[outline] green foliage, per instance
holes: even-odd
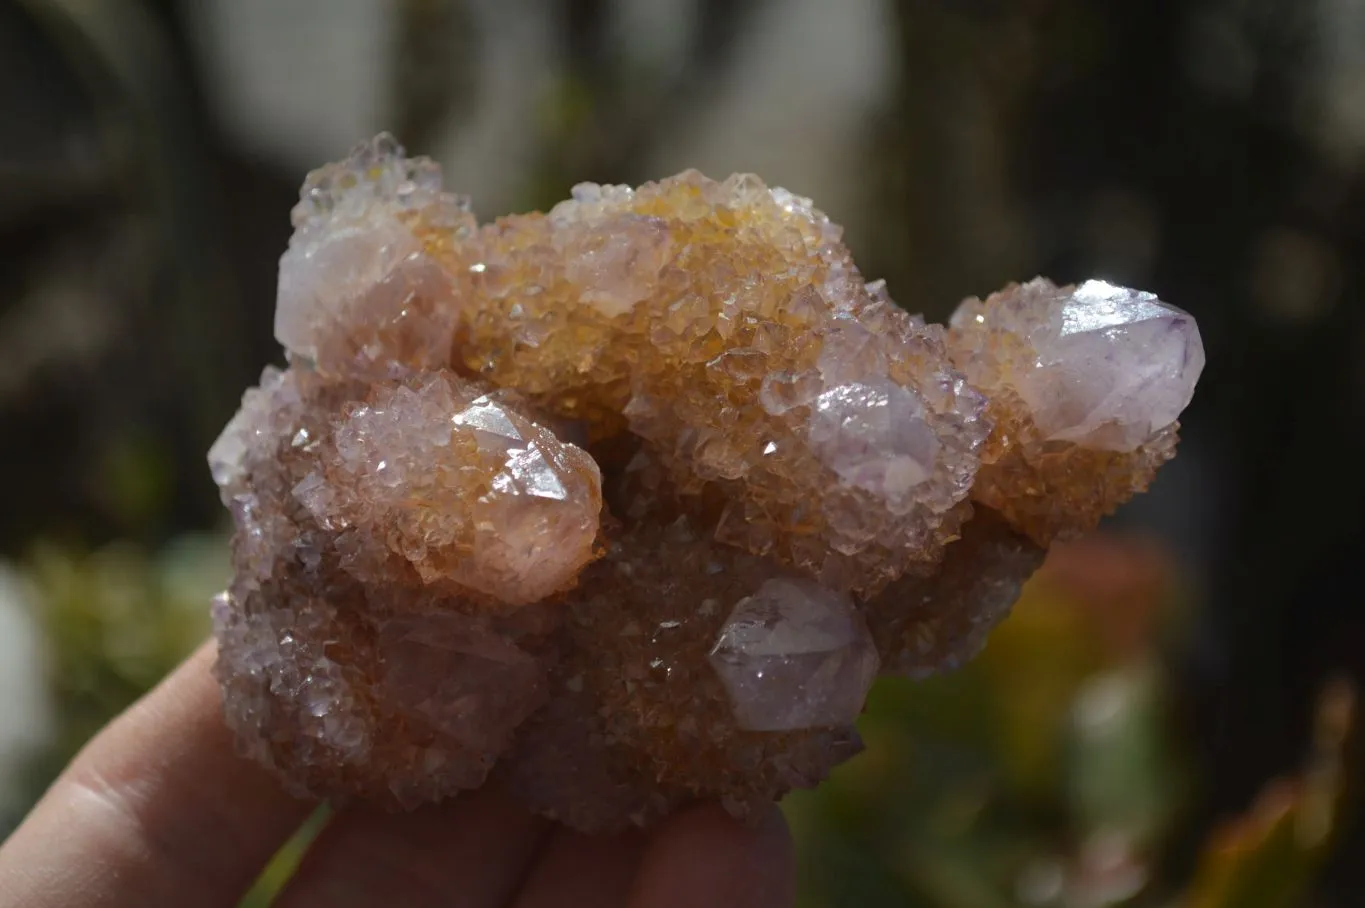
[[[113,437],[97,460],[95,470],[100,497],[108,512],[130,531],[140,532],[154,525],[169,509],[172,487],[173,460],[163,440],[143,430],[133,429]]]
[[[331,811],[324,805],[313,813],[271,860],[252,887],[240,901],[238,908],[267,908],[294,873],[304,853],[325,825]]]
[[[178,664],[208,633],[208,601],[225,584],[228,576],[227,543],[222,538],[186,536],[153,557],[129,545],[115,545],[86,555],[50,546],[36,546],[23,567],[36,591],[36,617],[50,644],[49,680],[58,719],[55,742],[35,766],[32,783],[39,792],[82,745],[112,717],[122,711]]]

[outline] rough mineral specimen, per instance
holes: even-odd
[[[1174,455],[1178,417],[1189,403],[1205,359],[1197,327],[1190,315],[1145,293],[1093,280],[1076,287],[1060,288],[1041,278],[1005,289],[984,301],[967,299],[952,317],[949,343],[953,362],[974,386],[987,393],[993,430],[972,488],[972,499],[1004,513],[1011,522],[1040,545],[1084,529],[1149,484],[1159,466]]]
[[[307,178],[281,266],[276,328],[290,366],[267,370],[209,454],[213,475],[235,520],[233,585],[213,606],[226,713],[244,748],[302,793],[410,807],[495,780],[537,810],[589,831],[651,822],[691,799],[718,798],[737,814],[821,778],[860,747],[853,724],[879,670],[921,676],[956,666],[980,649],[1053,538],[1082,532],[1147,484],[1175,446],[1176,418],[1189,401],[1204,358],[1193,319],[1152,296],[1098,282],[1060,289],[1041,279],[962,306],[947,330],[897,309],[882,282],[864,282],[833,224],[807,200],[743,174],[718,183],[692,171],[638,188],[584,185],[553,210],[477,224],[465,199],[444,192],[438,168],[381,136]]]

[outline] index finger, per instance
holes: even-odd
[[[310,811],[311,805],[287,796],[264,769],[238,757],[223,719],[219,689],[210,672],[216,650],[210,642],[129,710],[117,718],[87,745],[0,850],[0,904],[42,908],[101,908],[235,905],[271,856]]]

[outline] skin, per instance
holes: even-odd
[[[278,848],[314,807],[286,796],[263,769],[235,756],[231,735],[222,722],[219,689],[209,673],[215,653],[210,643],[89,743],[0,850],[0,906],[34,908],[166,908],[234,906]],[[499,791],[484,790],[406,815],[387,815],[356,807],[336,812],[309,850],[275,905],[288,908],[388,905],[478,908],[680,908],[687,906],[789,907],[794,899],[794,864],[789,834],[776,807],[756,824],[737,823],[716,806],[704,805],[682,812],[655,829],[608,838],[586,837],[527,813]]]

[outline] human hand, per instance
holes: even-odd
[[[0,908],[192,908],[236,905],[268,860],[315,806],[288,797],[263,769],[236,756],[210,671],[215,649],[209,644],[89,743],[0,850]],[[682,812],[652,831],[607,838],[586,837],[532,815],[495,791],[484,790],[406,815],[387,815],[352,806],[333,814],[275,904],[281,908],[438,905],[462,908],[674,908],[697,906],[777,908],[793,901],[794,873],[790,839],[776,807],[755,828],[735,822],[716,807],[703,806]]]

